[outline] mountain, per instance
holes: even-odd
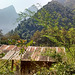
[[[31,12],[35,12],[35,14],[38,10],[38,8],[34,5],[33,5],[27,9],[31,11]]]
[[[66,0],[65,5],[66,6],[71,7],[69,8],[75,9],[75,0]]]
[[[38,11],[34,16],[34,17],[38,17],[39,11],[40,13],[43,9],[43,8],[48,11],[51,16],[50,17],[49,16],[50,20],[52,26],[56,24],[60,27],[61,26],[67,29],[72,28],[70,27],[75,27],[75,25],[74,16],[75,16],[73,12],[71,11],[74,11],[70,9],[66,7],[65,7],[58,2],[54,1],[55,2],[51,1],[53,2],[49,2],[47,5],[43,6],[44,7],[39,10]],[[41,31],[43,27],[37,24],[40,22],[37,22],[35,18],[29,18],[28,20],[24,20],[19,23],[21,24],[18,24],[18,25],[14,32],[13,33],[17,32],[20,36],[21,38],[26,39],[30,39],[34,33],[38,30],[40,30]],[[45,17],[43,14],[43,19],[45,19]],[[45,12],[41,12],[44,14],[45,14]]]
[[[53,1],[57,1],[62,4],[63,4],[67,1],[65,0],[51,0]]]
[[[34,5],[32,5],[32,6],[25,10],[24,13],[27,13],[25,14],[29,15],[33,16],[38,10],[38,8]],[[26,17],[27,20],[29,17]],[[32,15],[31,13],[32,11]]]
[[[70,7],[68,8],[74,9],[75,7],[75,0],[51,0],[53,1],[57,1],[65,6]]]
[[[17,14],[15,9],[13,5],[10,6],[3,9],[0,9],[0,30],[1,28],[4,34],[10,31],[11,30],[16,28],[17,26],[18,25],[13,23],[15,23],[17,18],[18,18],[18,14]]]

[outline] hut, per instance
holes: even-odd
[[[2,59],[7,60],[11,60],[12,62],[11,70],[13,70],[14,59],[12,59],[12,57],[16,55],[17,56],[17,53],[19,57],[19,52],[21,48],[14,45],[1,45],[0,48],[0,61]],[[18,60],[16,59],[14,60]],[[4,57],[4,55],[5,55],[5,56]],[[20,57],[19,58],[20,60]],[[16,57],[17,58],[16,56],[15,59]]]
[[[2,59],[8,60],[8,59],[12,60],[12,68],[13,70],[13,66],[14,60],[21,60],[21,75],[32,75],[32,73],[37,72],[38,68],[45,67],[49,68],[52,64],[53,63],[55,63],[55,60],[48,56],[44,55],[44,52],[45,54],[48,50],[52,50],[48,52],[55,51],[59,53],[61,52],[65,52],[65,48],[63,47],[42,47],[28,46],[24,52],[21,56],[19,54],[20,50],[21,49],[16,47],[15,49],[15,47],[11,50],[7,52],[7,53]],[[18,66],[17,67],[18,69]]]

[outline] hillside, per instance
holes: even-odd
[[[65,6],[67,6],[73,9],[75,9],[75,0],[67,0],[65,4]]]
[[[15,9],[12,5],[3,9],[0,9],[0,30],[1,28],[4,34],[10,31],[11,30],[16,28],[17,26],[18,25],[13,23],[15,23],[17,18],[18,18],[18,14],[17,14]]]
[[[57,1],[63,5],[68,7],[72,9],[74,9],[75,7],[75,0],[51,0],[53,1]]]
[[[35,14],[38,10],[38,8],[34,5],[33,5],[27,9],[31,11],[31,12],[35,12]],[[30,13],[26,11],[26,10],[23,12],[28,13]]]
[[[67,1],[65,0],[53,0],[51,1],[56,1],[63,4]]]
[[[65,7],[59,3],[55,1],[53,2],[54,1],[50,2],[46,5],[44,6],[42,6],[44,7],[40,9],[35,15],[36,17],[38,14],[38,12],[40,12],[43,8],[46,9],[48,11],[49,11],[51,19],[50,21],[52,25],[56,24],[53,22],[56,20],[58,21],[57,22],[58,26],[61,26],[67,29],[71,27],[75,27],[74,22],[74,13],[71,12],[74,11],[70,9],[66,7]],[[30,18],[27,20],[21,21],[21,22],[17,27],[14,32],[17,32],[20,36],[21,38],[26,39],[30,39],[30,38],[35,32],[35,31],[43,29],[42,28],[42,26],[39,26],[37,22],[36,24],[36,20],[31,18]],[[57,19],[58,17],[60,19],[57,20]],[[44,16],[43,18],[45,18]]]
[[[31,14],[32,17],[38,11],[38,8],[35,5],[33,5],[23,12],[26,13],[27,15],[30,15],[30,12],[33,12],[33,14]],[[26,17],[27,20],[29,17]],[[29,11],[31,11],[29,12]]]

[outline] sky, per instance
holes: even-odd
[[[42,6],[47,4],[47,3],[51,1],[52,0],[0,0],[0,9],[1,9],[5,8],[11,5],[13,5],[15,8],[17,13],[25,11],[23,10],[26,9],[30,7],[31,5],[35,4],[36,5],[38,3],[42,5]]]

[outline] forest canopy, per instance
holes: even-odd
[[[15,32],[14,30],[13,33],[18,32],[16,33],[20,35],[19,36],[23,39],[25,39],[30,40],[31,36],[38,30],[41,31],[43,28],[44,27],[38,24],[38,21],[34,18],[37,17],[39,15],[38,19],[39,17],[41,22],[41,18],[43,18],[42,21],[43,21],[44,24],[43,25],[46,23],[44,22],[47,20],[48,20],[49,24],[53,25],[51,26],[58,25],[60,28],[61,26],[68,30],[69,28],[74,27],[75,27],[75,16],[74,9],[71,9],[67,7],[65,7],[59,3],[57,2],[49,2],[48,4],[44,6],[39,10],[38,11],[38,12],[34,14],[36,15],[34,15],[32,19],[32,17],[26,20],[26,19],[21,21],[18,25],[16,29],[15,28]],[[42,12],[43,8],[44,9],[50,14],[45,14],[45,12]],[[45,19],[45,16],[47,18]],[[39,13],[41,12],[42,14]],[[47,25],[48,27],[48,22]],[[44,21],[43,20],[46,20]]]

